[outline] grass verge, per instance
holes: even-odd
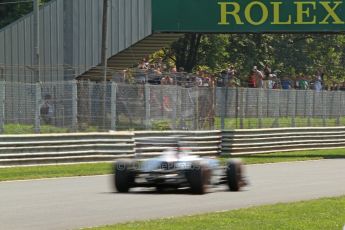
[[[0,181],[20,180],[31,179],[51,178],[58,177],[83,176],[94,175],[99,175],[110,174],[112,171],[112,163],[96,163],[94,164],[85,164],[67,165],[45,166],[23,167],[0,168]],[[263,154],[248,156],[241,156],[241,157],[245,164],[275,163],[280,162],[303,161],[307,160],[330,159],[345,158],[345,149],[334,149],[332,150],[326,150],[304,151]],[[230,157],[220,157],[221,161],[224,162]]]
[[[289,127],[324,127],[345,126],[345,117],[339,117],[339,119],[333,118],[314,118],[298,117],[292,118],[294,117],[281,117],[273,118],[269,117],[265,117],[260,119],[258,118],[225,118],[224,123],[226,129],[237,129],[241,128],[248,129],[271,128],[280,127],[280,128]],[[216,116],[214,124],[216,128],[221,128],[221,118]]]
[[[245,164],[249,164],[272,163],[284,162],[301,161],[311,160],[330,159],[338,159],[345,158],[345,149],[332,149],[328,150],[313,150],[307,151],[285,152],[281,152],[265,154],[261,154],[244,156],[238,156],[243,160]],[[222,160],[230,159],[227,157],[221,157]]]
[[[84,176],[109,174],[112,170],[112,163],[96,163],[94,164],[58,165],[50,166],[44,166],[22,167],[0,168],[0,181],[22,180],[31,179],[53,178],[60,177]]]
[[[176,230],[183,229],[234,229],[238,230],[279,229],[303,229],[338,230],[342,229],[345,224],[345,197],[338,197],[336,198],[328,198],[310,201],[306,201],[286,204],[280,204],[257,207],[232,211],[212,213],[200,215],[176,218],[163,219],[150,221],[142,221],[103,227],[91,228],[93,230],[113,230],[111,229],[124,230],[136,229],[147,230],[155,229],[159,230],[172,229]]]

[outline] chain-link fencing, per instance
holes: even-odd
[[[217,118],[220,118],[220,125],[215,125],[223,129],[230,129],[235,128],[240,129],[263,128],[290,127],[311,127],[334,126],[345,126],[345,92],[341,91],[323,91],[319,92],[311,90],[275,90],[252,88],[217,88],[217,114]]]
[[[341,126],[345,126],[345,92],[340,91],[284,90],[277,90],[250,88],[212,87],[208,86],[198,87],[194,85],[176,85],[130,84],[113,82],[99,83],[88,81],[66,81],[62,82],[39,83],[35,84],[0,82],[0,129],[2,133],[61,132],[74,132],[78,131],[87,132],[113,130],[198,130],[221,129],[244,129],[282,127]]]

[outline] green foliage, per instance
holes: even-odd
[[[65,133],[69,132],[69,129],[65,128],[61,128],[49,125],[43,125],[40,127],[40,131],[42,134],[47,133]]]
[[[98,132],[101,130],[96,126],[91,126],[90,124],[84,123],[79,123],[79,126],[78,131],[81,132]]]
[[[249,155],[241,156],[241,158],[245,164],[251,164],[272,163],[284,162],[301,161],[311,160],[332,159],[339,159],[337,158],[345,159],[345,154],[344,149],[333,149],[331,150],[316,150],[288,152],[278,152],[274,153],[264,154]],[[224,164],[229,157],[228,156],[224,156],[220,158]]]
[[[4,126],[4,130],[3,134],[34,134],[35,132],[34,127],[33,125],[19,124],[7,124],[5,125]],[[43,133],[66,133],[70,131],[66,128],[61,128],[49,125],[42,125],[41,128],[40,132]]]
[[[161,121],[156,121],[152,122],[152,130],[163,131],[167,130],[171,130],[171,125],[170,127],[169,121],[165,121],[163,120]]]
[[[172,45],[171,52],[164,52],[173,60],[175,60],[178,67],[182,66],[187,70],[195,70],[199,66],[212,72],[218,72],[229,64],[234,65],[238,72],[239,77],[246,78],[253,66],[255,65],[262,69],[264,63],[269,64],[273,70],[281,70],[280,77],[294,77],[301,72],[312,80],[312,76],[319,70],[325,73],[326,83],[339,82],[345,80],[345,41],[345,36],[341,34],[188,34]]]
[[[327,118],[323,119],[321,118],[311,118],[309,119],[305,117],[295,117],[293,122],[293,117],[279,117],[277,118],[242,118],[244,119],[238,118],[225,118],[224,125],[224,129],[238,129],[242,128],[246,129],[267,128],[271,128],[295,127],[328,127],[341,126],[345,125],[345,117],[339,117],[339,124],[337,123],[337,119],[333,118]],[[216,116],[215,121],[215,129],[221,129],[221,118]],[[260,124],[260,119],[261,121],[261,127]],[[241,126],[242,123],[242,127]]]
[[[0,0],[0,3],[6,3],[8,4],[0,4],[0,28],[1,28],[7,25],[24,16],[29,13],[33,10],[33,5],[32,1],[25,2],[21,1],[17,3],[8,3],[10,2],[15,2],[17,1],[9,0]],[[50,0],[41,0],[41,5],[42,5],[47,2],[52,1]]]
[[[219,72],[227,67],[228,61],[230,56],[230,52],[227,51],[227,45],[229,44],[228,37],[227,35],[220,35],[212,34],[207,36],[203,36],[200,47],[199,60],[199,65],[209,66],[210,71],[215,72]]]
[[[25,134],[34,133],[34,129],[32,125],[13,124],[12,124],[8,124],[4,125],[4,134]]]
[[[96,164],[86,164],[64,165],[46,166],[22,167],[0,168],[0,181],[20,180],[31,179],[52,178],[74,176],[101,175],[111,173],[112,167],[112,163],[98,163]]]

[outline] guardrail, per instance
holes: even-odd
[[[287,128],[265,129],[256,129],[236,130],[222,131],[222,155],[244,155],[264,153],[281,152],[305,150],[330,149],[339,148],[345,148],[345,127],[327,127],[323,128],[315,127],[316,128],[310,127],[306,128]]]
[[[217,130],[211,131],[154,131],[120,132],[76,134],[57,134],[35,135],[4,135],[0,136],[0,167],[13,166],[39,165],[73,163],[96,162],[110,162],[120,158],[129,158],[134,157],[136,153],[140,153],[142,157],[151,157],[159,155],[170,144],[162,142],[158,145],[145,145],[144,142],[173,137],[178,136],[183,147],[189,150],[194,154],[205,156],[228,155],[243,155],[278,152],[321,149],[345,148],[345,127],[329,127],[327,128],[294,128],[260,129],[237,130],[221,131]]]
[[[134,145],[133,138],[134,134],[130,132],[118,132],[113,133],[61,134],[37,135],[8,135],[0,136],[0,166],[12,166],[39,165],[69,163],[98,162],[103,162],[112,161],[119,158],[132,157],[134,156]]]
[[[145,157],[158,156],[164,149],[164,147],[142,147],[138,149],[134,143],[138,144],[143,139],[151,139],[164,137],[179,136],[183,144],[195,154],[204,155],[216,155],[220,154],[221,138],[221,131],[165,131],[161,132],[153,131],[145,132],[120,132],[76,134],[56,134],[34,135],[6,135],[0,136],[0,167],[9,166],[43,165],[52,164],[74,163],[97,162],[110,162],[120,158],[127,158],[134,157],[135,152],[140,152]]]

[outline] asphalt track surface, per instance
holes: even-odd
[[[267,204],[305,200],[325,197],[345,195],[345,158],[335,160],[327,160],[287,163],[255,165],[247,166],[247,174],[251,184],[241,192],[228,192],[225,187],[219,187],[204,195],[190,195],[187,191],[159,194],[152,190],[136,190],[129,194],[120,194],[114,193],[110,181],[112,176],[100,176],[27,181],[5,182],[0,183],[0,229],[12,230],[17,229],[33,230],[62,229],[73,229],[138,220],[187,215],[216,211],[229,210]]]

